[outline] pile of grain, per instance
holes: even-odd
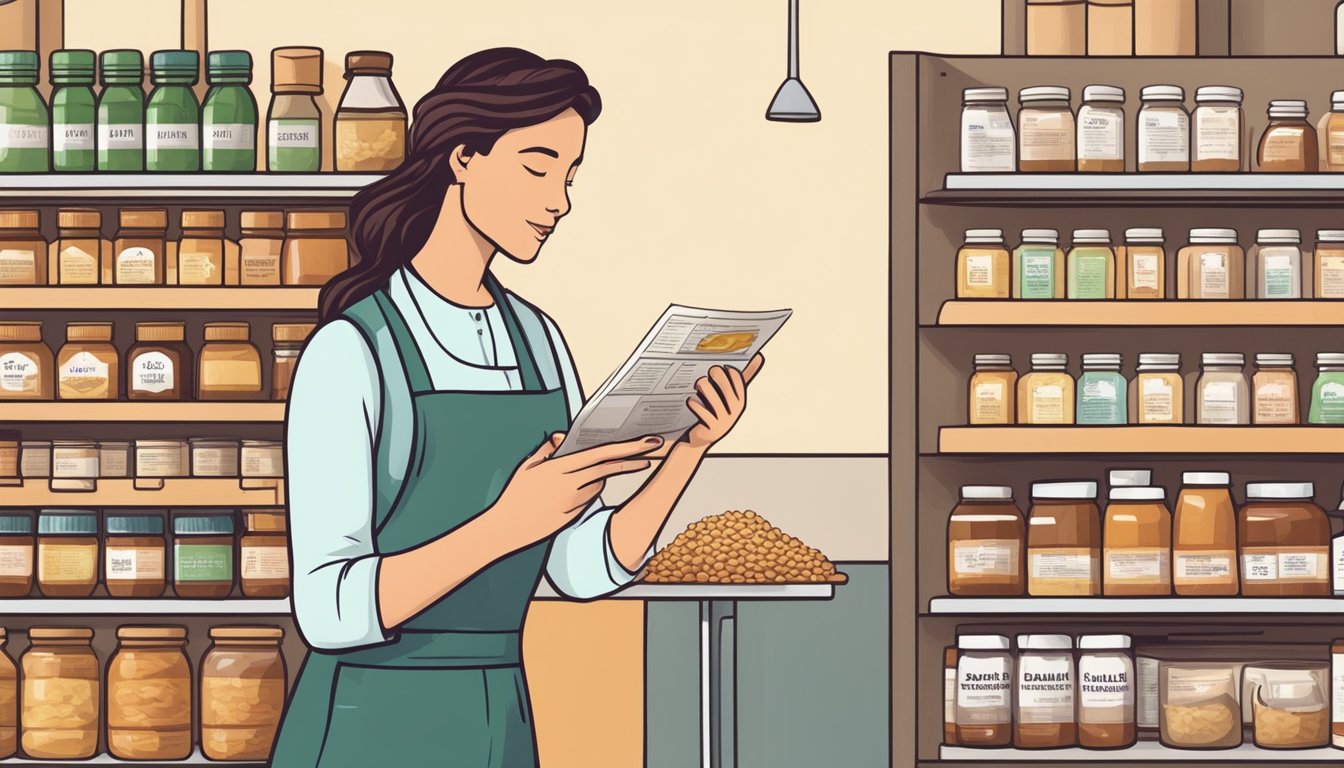
[[[736,510],[706,517],[692,524],[647,563],[645,581],[661,583],[799,583],[836,581],[841,579],[834,566],[820,551],[785,533],[754,512]]]

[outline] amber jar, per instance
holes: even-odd
[[[37,560],[37,581],[40,592],[47,597],[89,597],[98,585],[98,522],[96,514],[71,510],[43,510],[38,519]]]
[[[28,633],[31,644],[22,656],[21,741],[23,754],[31,759],[76,760],[92,757],[97,751],[101,721],[100,663],[91,645],[93,629],[79,627],[32,627]]]
[[[133,514],[113,515],[109,514],[105,521],[104,562],[104,579],[108,593],[114,597],[154,598],[163,596],[166,588],[166,543],[163,517],[157,514]]]
[[[57,354],[57,393],[60,400],[118,400],[120,396],[120,370],[118,349],[112,344],[113,326],[112,322],[81,322],[67,324],[66,341]]]
[[[339,210],[307,210],[289,212],[287,218],[287,236],[284,249],[282,277],[284,285],[300,285],[321,286],[349,267],[349,251],[346,236],[346,213]]]
[[[1107,596],[1167,596],[1171,594],[1171,547],[1172,525],[1171,515],[1165,503],[1165,490],[1157,487],[1112,487],[1103,523],[1103,594]]]
[[[178,245],[177,262],[177,284],[185,286],[219,286],[224,284],[225,262],[224,228],[225,216],[223,210],[184,210],[181,215],[182,235]]]
[[[287,674],[280,646],[284,631],[278,627],[241,627],[215,627],[210,630],[211,644],[200,665],[201,683],[201,750],[207,758],[213,760],[268,760],[285,703]]]
[[[54,357],[50,349],[42,340],[42,325],[40,321],[0,322],[0,400],[52,400],[54,396],[55,368]]]
[[[1238,524],[1238,540],[1241,557],[1241,594],[1250,597],[1330,597],[1332,592],[1330,573],[1331,528],[1324,512],[1313,500],[1315,486],[1311,483],[1250,483],[1246,489],[1247,504],[1241,509]]]
[[[232,513],[218,514],[179,515],[173,520],[174,542],[174,589],[177,596],[185,598],[220,598],[230,596],[234,586],[235,562],[234,519]]]
[[[102,220],[101,212],[94,209],[61,209],[58,213],[58,238],[55,249],[56,255],[55,281],[60,285],[97,285],[104,280],[104,249],[100,231]]]
[[[115,236],[113,248],[113,278],[116,285],[162,285],[165,281],[165,267],[167,211],[163,209],[122,209],[119,213],[119,228]]]
[[[1277,100],[1270,102],[1268,113],[1270,121],[1262,135],[1258,150],[1258,170],[1266,172],[1317,172],[1319,163],[1316,129],[1308,122],[1308,109],[1305,101],[1295,100]]]
[[[7,631],[0,626],[0,760],[14,757],[18,750],[18,674],[16,666],[12,658],[4,648],[7,643]]]
[[[1013,500],[1012,488],[1004,486],[963,486],[961,490],[961,500],[954,509],[948,523],[948,582],[950,594],[960,596],[1019,596],[1025,593],[1025,569],[1023,553],[1025,536],[1025,525],[1021,512]]]
[[[315,324],[274,324],[272,334],[273,348],[272,382],[271,399],[279,401],[287,400],[300,352],[307,338],[315,328]]]
[[[243,211],[240,215],[241,236],[239,242],[240,264],[240,284],[246,286],[281,285],[281,263],[284,240],[284,211]]]
[[[136,342],[127,352],[127,378],[126,389],[129,400],[182,400],[184,394],[192,392],[193,365],[191,348],[185,343],[185,324],[180,322],[145,322],[136,324]]]
[[[252,598],[280,598],[290,596],[290,571],[288,553],[287,521],[283,511],[265,510],[243,510],[246,530],[240,541],[240,578],[243,595]]]
[[[107,666],[107,747],[112,756],[125,760],[183,760],[192,753],[192,675],[186,652],[187,631],[184,627],[162,626],[124,626],[117,629],[118,645]]]
[[[1051,482],[1033,484],[1030,520],[1027,530],[1028,563],[1027,576],[1028,593],[1033,596],[1098,596],[1101,592],[1100,566],[1101,554],[1101,528],[1096,498],[1097,486],[1096,482]]]
[[[31,595],[34,577],[35,541],[32,516],[25,512],[2,512],[0,516],[0,598],[21,598]]]
[[[1238,594],[1237,529],[1237,510],[1231,494],[1229,473],[1220,472],[1185,472],[1183,476],[1183,485],[1177,500],[1173,520],[1173,584],[1175,593],[1182,596],[1230,596]]]
[[[257,399],[262,391],[262,379],[260,353],[250,341],[250,325],[245,322],[206,323],[204,331],[205,344],[200,351],[198,359],[198,375],[196,381],[196,397],[201,400],[240,400]]]
[[[0,210],[0,286],[25,286],[46,285],[48,281],[48,245],[41,233],[39,212],[35,210]]]

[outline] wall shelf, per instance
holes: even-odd
[[[1284,301],[1164,301],[1130,300],[1096,301],[956,300],[943,303],[939,314],[938,327],[1085,327],[1104,326],[1127,327],[1247,327],[1270,326],[1344,326],[1344,301],[1318,300]]]
[[[1174,426],[1118,426],[1108,427],[1064,426],[985,426],[945,427],[939,430],[939,454],[1178,454],[1189,453],[1212,454],[1344,454],[1344,431],[1333,427],[1311,426]]]
[[[1042,597],[998,598],[948,597],[935,598],[930,601],[929,615],[964,616],[995,616],[1052,615],[1073,616],[1084,615],[1117,616],[1165,614],[1238,615],[1344,615],[1344,599],[1316,598],[1298,598],[1292,599],[1232,597],[1222,598],[1173,597],[1164,598],[1048,598]]]
[[[1189,203],[1202,204],[1243,203],[1261,206],[1307,203],[1337,203],[1344,200],[1344,174],[1322,173],[1308,174],[1252,173],[1222,174],[1151,173],[1095,174],[970,174],[950,173],[945,176],[943,187],[927,193],[920,202],[936,205],[1043,205]]]
[[[290,599],[192,599],[170,598],[146,599],[122,599],[109,597],[73,599],[34,598],[0,600],[0,615],[13,616],[78,616],[101,615],[140,616],[218,616],[222,615],[245,616],[286,616],[292,613]]]
[[[180,199],[236,199],[240,200],[273,199],[280,201],[309,198],[348,199],[365,186],[383,177],[376,174],[324,173],[320,174],[214,173],[174,174],[145,173],[125,174],[42,174],[6,174],[0,187],[0,197],[27,201],[48,199],[59,200],[75,198],[121,200],[132,198],[161,200],[171,202]]]
[[[940,746],[940,758],[944,761],[989,762],[1022,761],[1026,764],[1058,762],[1072,762],[1088,764],[1145,761],[1177,762],[1226,763],[1231,761],[1280,762],[1307,762],[1338,763],[1344,759],[1344,751],[1330,747],[1302,750],[1276,750],[1262,749],[1248,743],[1228,750],[1186,750],[1169,748],[1156,741],[1143,741],[1125,750],[1103,751],[1072,748],[1052,750],[980,749]]]
[[[264,766],[265,762],[249,761],[223,763],[208,759],[197,750],[186,760],[167,761],[123,760],[107,754],[101,754],[86,760],[69,761],[49,760],[39,760],[19,758],[8,758],[3,761],[4,765],[43,766],[50,768],[58,766],[80,766],[97,765],[120,766],[124,768],[138,768],[142,766],[149,768],[172,768],[179,766],[227,765],[231,768],[250,768]]]
[[[250,311],[317,311],[319,288],[295,287],[222,287],[218,288],[156,287],[151,288],[82,286],[0,288],[0,311],[23,310],[51,311],[84,310],[193,311],[245,310]]]
[[[286,403],[267,401],[245,402],[109,402],[43,401],[39,402],[7,402],[0,405],[0,423],[21,422],[167,422],[224,423],[281,422],[284,418]]]
[[[243,489],[238,479],[188,478],[163,479],[159,490],[135,489],[137,481],[128,479],[103,479],[98,481],[98,490],[91,492],[55,492],[50,490],[46,480],[30,479],[20,486],[0,487],[0,507],[44,508],[77,506],[106,507],[231,507],[235,508],[280,506],[285,504],[285,486],[283,480],[251,480],[247,482],[261,487]],[[155,481],[140,480],[142,486]]]

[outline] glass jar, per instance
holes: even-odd
[[[1087,55],[1092,56],[1133,56],[1133,14],[1134,0],[1087,0],[1087,24],[1088,34]]]
[[[965,241],[957,253],[957,299],[1005,299],[1010,297],[1010,256],[1003,239],[1003,231],[999,229],[972,229],[965,232]]]
[[[14,757],[18,750],[18,671],[12,658],[4,648],[7,643],[7,632],[0,626],[0,760]]]
[[[1115,299],[1115,255],[1111,246],[1109,231],[1102,229],[1074,230],[1072,245],[1067,255],[1067,299]]]
[[[1252,379],[1253,395],[1252,423],[1257,425],[1286,424],[1299,424],[1300,420],[1297,393],[1297,382],[1293,354],[1274,354],[1262,353],[1255,356],[1256,371]]]
[[[1239,665],[1228,662],[1205,662],[1162,659],[1159,663],[1160,741],[1165,746],[1177,749],[1231,749],[1242,744],[1242,709],[1239,699]]]
[[[1247,282],[1246,297],[1252,299],[1302,299],[1303,276],[1300,231],[1296,229],[1260,229],[1257,234],[1257,243],[1247,255]]]
[[[1247,665],[1243,671],[1243,697],[1250,702],[1252,710],[1252,741],[1258,748],[1286,750],[1322,748],[1329,747],[1331,734],[1330,666],[1324,662],[1276,662]]]
[[[1105,514],[1103,536],[1104,543],[1103,594],[1107,596],[1169,596],[1172,590],[1171,560],[1172,517],[1165,503],[1165,490],[1159,487],[1114,487],[1110,490],[1109,501]]]
[[[37,321],[0,322],[0,400],[52,400],[54,396],[54,355],[42,340],[41,322]]]
[[[99,660],[91,644],[94,634],[93,629],[80,627],[33,627],[27,632],[31,645],[22,655],[21,744],[25,758],[44,760],[78,760],[96,755],[102,723]]]
[[[1025,527],[1022,514],[1013,500],[1012,488],[1004,486],[962,486],[959,504],[953,510],[948,523],[948,586],[950,594],[958,596],[1022,596],[1025,589],[1025,563],[1023,558]]]
[[[1138,172],[1188,172],[1190,168],[1190,117],[1184,105],[1184,89],[1175,85],[1151,85],[1143,88],[1141,92],[1142,105],[1138,117]]]
[[[178,249],[177,283],[184,286],[223,285],[225,269],[225,243],[224,236],[225,216],[223,210],[184,210],[181,215],[182,234]]]
[[[49,132],[50,119],[47,104],[37,89],[39,65],[37,52],[29,50],[0,51],[0,135],[4,136],[5,150],[0,156],[0,173],[42,173],[49,171]]]
[[[1083,635],[1078,638],[1078,744],[1085,749],[1124,749],[1137,743],[1136,713],[1136,679],[1131,637],[1127,635]]]
[[[1245,253],[1238,243],[1236,229],[1199,228],[1190,230],[1190,244],[1178,251],[1177,299],[1205,299],[1244,300]]]
[[[46,597],[89,597],[98,585],[98,558],[99,552],[98,519],[96,514],[74,510],[42,510],[38,519],[37,560],[37,581],[40,592]]]
[[[240,542],[240,581],[243,594],[250,598],[284,598],[290,595],[290,574],[288,550],[287,521],[283,511],[265,510],[243,510],[246,527]]]
[[[355,51],[347,54],[345,78],[348,82],[335,115],[335,171],[384,172],[396,169],[404,160],[407,128],[407,111],[391,79],[393,58],[390,53],[375,51]]]
[[[158,598],[164,595],[166,587],[166,543],[163,517],[158,514],[109,514],[105,520],[106,532],[104,547],[104,579],[109,595],[120,598]]]
[[[250,325],[245,322],[206,323],[204,331],[205,344],[199,353],[196,397],[200,400],[235,400],[258,399],[262,389],[260,353],[250,341]]]
[[[95,53],[90,50],[56,50],[50,55],[51,110],[52,170],[59,172],[93,172],[96,166],[96,149],[95,126],[96,104],[92,87],[95,73]]]
[[[1319,161],[1322,170],[1330,172],[1344,171],[1344,91],[1333,91],[1331,98],[1331,108],[1324,122],[1323,131],[1325,135],[1322,144]]]
[[[1314,485],[1310,483],[1249,483],[1246,489],[1247,504],[1241,509],[1238,524],[1239,546],[1242,567],[1241,594],[1248,597],[1330,597],[1332,592],[1330,570],[1331,528],[1325,513],[1314,501]]]
[[[1245,364],[1244,356],[1239,353],[1206,353],[1202,356],[1201,372],[1196,384],[1196,423],[1207,425],[1244,425],[1250,423],[1249,385],[1243,371]]]
[[[242,211],[240,215],[241,236],[239,241],[240,263],[240,284],[244,286],[281,285],[281,262],[284,240],[284,211]]]
[[[1083,92],[1083,102],[1079,110],[1077,120],[1077,151],[1078,172],[1123,172],[1125,168],[1125,121],[1124,112],[1125,92],[1123,88],[1105,85],[1088,85]]]
[[[192,455],[192,477],[217,477],[232,478],[239,477],[240,443],[237,439],[221,438],[202,438],[189,439]]]
[[[1018,381],[1018,424],[1046,424],[1061,425],[1074,424],[1075,385],[1074,379],[1067,371],[1067,354],[1032,354],[1031,359],[1031,371]]]
[[[167,211],[163,209],[130,209],[124,208],[119,211],[119,229],[115,236],[113,250],[115,254],[114,267],[114,282],[119,285],[164,285]]]
[[[1075,709],[1076,685],[1072,638],[1067,635],[1017,635],[1019,654],[1016,666],[1014,729],[1014,746],[1019,749],[1052,749],[1074,746],[1077,742],[1077,729]]]
[[[1308,423],[1333,425],[1344,424],[1344,354],[1324,352],[1316,354],[1317,377],[1313,385],[1308,418]]]
[[[1076,138],[1075,118],[1070,105],[1071,93],[1069,88],[1060,86],[1036,86],[1022,89],[1019,94],[1019,172],[1041,172],[1070,173],[1076,170],[1075,146]]]
[[[249,87],[252,79],[252,58],[249,52],[241,50],[210,51],[207,56],[207,82],[210,87],[202,107],[202,134],[201,165],[203,171],[236,172],[252,172],[257,170],[256,135],[258,120],[258,107]]]
[[[185,324],[181,322],[136,322],[136,343],[127,351],[127,397],[132,400],[182,400],[184,393],[191,393],[193,372],[192,353],[185,341]]]
[[[1118,298],[1149,300],[1166,298],[1166,285],[1164,231],[1159,228],[1130,228],[1125,231],[1125,244],[1120,252],[1117,273],[1125,276],[1117,288]]]
[[[969,747],[1007,747],[1013,742],[1013,685],[1015,664],[1008,637],[999,635],[960,635],[957,642],[958,652],[956,702],[956,740],[959,745]]]
[[[1098,508],[1096,504],[1097,486],[1096,482],[1049,482],[1032,484],[1032,502],[1027,530],[1028,561],[1027,576],[1028,594],[1035,597],[1050,596],[1099,596],[1101,592],[1101,528]]]
[[[139,50],[112,50],[101,53],[101,90],[97,103],[97,123],[98,131],[97,156],[98,172],[139,172],[145,169],[144,133],[145,123],[145,94],[143,90],[143,57]]]
[[[60,285],[99,285],[106,267],[104,263],[104,242],[101,237],[101,213],[94,209],[60,209],[58,213],[58,238],[55,246],[56,258],[56,282]]]
[[[1118,354],[1084,354],[1082,360],[1082,374],[1078,380],[1076,388],[1077,394],[1076,413],[1078,425],[1122,425],[1128,423],[1128,384],[1121,370],[1122,356]]]
[[[1312,294],[1315,299],[1344,299],[1344,230],[1318,230],[1316,237],[1317,241],[1313,256],[1314,267],[1313,271]]]
[[[307,338],[315,328],[315,324],[307,323],[278,323],[273,326],[272,333],[273,347],[272,388],[271,399],[278,401],[287,400],[301,350]]]
[[[1008,91],[1000,86],[963,89],[960,143],[960,170],[965,173],[1015,172],[1016,168],[1016,133],[1007,107]]]
[[[1020,242],[1013,255],[1013,299],[1062,299],[1065,295],[1064,253],[1058,245],[1058,231],[1053,229],[1023,229]]]
[[[272,50],[272,97],[267,116],[267,170],[272,172],[315,173],[322,169],[321,114],[314,97],[323,93],[322,69],[323,53],[322,48],[302,47],[285,47]]]
[[[269,757],[285,704],[287,674],[280,646],[284,631],[278,627],[215,627],[210,630],[211,644],[200,665],[201,683],[201,750],[210,760],[247,760],[266,761]]]
[[[189,476],[190,451],[186,440],[171,439],[167,440],[135,440],[136,470],[136,478],[180,478]]]
[[[184,760],[192,753],[192,675],[186,652],[187,631],[184,627],[162,626],[122,626],[117,629],[118,645],[107,666],[107,746],[111,756],[124,760]]]
[[[111,322],[67,323],[66,341],[57,354],[57,376],[58,398],[64,400],[118,400],[120,396],[120,377],[119,354],[112,342],[113,326]]]
[[[1231,86],[1204,86],[1197,89],[1195,97],[1196,107],[1193,113],[1193,138],[1191,143],[1192,159],[1191,170],[1198,173],[1209,172],[1236,172],[1244,170],[1243,138],[1244,112],[1242,107],[1243,89]]]
[[[201,145],[200,136],[201,114],[200,104],[192,87],[197,83],[199,74],[199,53],[193,50],[161,50],[151,54],[151,81],[154,86],[145,107],[145,162],[147,171],[184,173],[199,171],[201,167]]]
[[[299,285],[322,286],[333,277],[349,268],[349,249],[345,231],[347,219],[344,210],[306,210],[289,212],[287,216],[287,232],[282,269],[282,280],[285,285]]]
[[[1016,390],[1018,379],[1009,355],[993,354],[977,354],[974,358],[975,371],[972,375],[969,386],[968,422],[973,425],[994,424],[1011,424],[1016,422]]]
[[[174,537],[174,589],[177,596],[184,598],[225,598],[233,592],[235,571],[234,542],[234,520],[231,514],[214,514],[178,515],[173,519]]]
[[[1258,149],[1258,170],[1268,172],[1316,172],[1318,168],[1318,148],[1315,128],[1308,121],[1308,110],[1306,102],[1301,100],[1275,100],[1270,102],[1268,113],[1270,121],[1263,134]]]
[[[35,541],[32,516],[28,512],[8,511],[0,513],[0,598],[22,598],[30,596],[34,580]],[[3,692],[0,690],[0,708],[4,704]],[[0,730],[5,726],[0,719]],[[0,737],[0,747],[4,743]]]
[[[48,281],[48,245],[40,230],[39,212],[35,210],[0,210],[0,286],[27,286],[46,285]]]

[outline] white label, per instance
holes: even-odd
[[[244,580],[280,580],[289,578],[289,567],[288,554],[285,547],[267,546],[249,546],[240,548],[240,574]]]
[[[957,672],[956,668],[945,668],[944,691],[944,718],[946,723],[955,723],[957,678]]]
[[[1009,540],[978,540],[953,543],[954,572],[959,575],[1002,576],[1011,576],[1017,574],[1018,558],[1018,542]]]
[[[1181,579],[1225,579],[1230,577],[1232,573],[1232,559],[1227,556],[1203,555],[1192,555],[1184,554],[1177,552],[1175,560],[1175,572],[1177,577]]]
[[[1174,396],[1173,387],[1163,378],[1154,376],[1144,378],[1141,382],[1142,412],[1145,421],[1171,421],[1174,417]]]
[[[1139,117],[1139,163],[1144,164],[1159,162],[1189,162],[1189,118],[1183,111],[1176,109],[1143,109]]]
[[[131,387],[132,391],[158,393],[170,390],[174,387],[175,375],[172,359],[162,352],[152,351],[138,355],[132,362],[132,372]]]
[[[1159,663],[1157,659],[1139,656],[1136,661],[1137,691],[1137,727],[1156,729],[1159,723]]]
[[[1010,665],[1005,657],[986,657],[964,656],[959,659],[957,674],[957,711],[988,708],[1007,708],[1010,703],[1011,680]]]
[[[1228,277],[1227,253],[1212,252],[1199,254],[1199,277],[1200,293],[1202,298],[1212,298],[1225,299],[1230,298],[1230,285]]]
[[[1019,118],[1021,123],[1021,160],[1026,161],[1069,161],[1074,159],[1075,147],[1074,122],[1071,114],[1065,110],[1060,112],[1032,109],[1020,110]]]
[[[1240,108],[1233,106],[1199,106],[1195,112],[1196,122],[1195,129],[1196,137],[1194,150],[1196,160],[1217,160],[1240,161]]]
[[[199,127],[195,124],[184,124],[156,124],[147,127],[146,148],[149,151],[176,150],[196,150],[200,148]]]
[[[143,148],[142,126],[138,124],[121,123],[117,124],[99,124],[99,147],[108,150],[138,150]]]
[[[0,284],[33,283],[36,277],[36,255],[34,251],[25,249],[0,249]]]
[[[59,385],[75,392],[93,394],[93,390],[100,390],[105,396],[109,387],[108,374],[110,366],[91,353],[83,351],[70,357],[59,371]]]
[[[1160,288],[1159,281],[1159,272],[1161,260],[1157,254],[1147,253],[1131,253],[1131,272],[1132,276],[1131,287],[1138,289],[1149,289],[1156,290]]]
[[[1168,553],[1164,551],[1156,552],[1113,550],[1106,554],[1108,579],[1115,581],[1140,580],[1148,581],[1162,579],[1168,572]]]
[[[993,257],[988,255],[968,255],[965,260],[966,272],[966,286],[989,288],[994,286]]]
[[[1132,707],[1135,700],[1133,670],[1126,659],[1114,656],[1089,655],[1082,656],[1079,662],[1079,678],[1080,718],[1085,718],[1087,709],[1098,708]]]
[[[1333,694],[1332,721],[1336,723],[1344,722],[1344,654],[1332,653],[1332,690]]]
[[[1020,723],[1055,723],[1074,722],[1074,694],[1073,663],[1071,655],[1041,655],[1023,652],[1019,660],[1017,698]]]
[[[138,246],[133,246],[122,250],[117,257],[115,282],[119,284],[152,284],[156,282],[156,256],[152,250]]]
[[[1093,575],[1094,558],[1089,555],[1046,552],[1030,553],[1031,577],[1038,579],[1071,580],[1090,580]]]
[[[1279,578],[1290,579],[1317,579],[1320,572],[1321,560],[1317,553],[1294,552],[1287,552],[1279,554]]]
[[[1242,578],[1248,581],[1261,581],[1274,580],[1278,578],[1278,557],[1274,554],[1245,554],[1243,558],[1243,565]]]
[[[165,554],[162,548],[107,546],[105,550],[105,579],[109,581],[130,581],[140,579],[163,579],[165,575]]]
[[[18,393],[36,393],[39,388],[38,374],[40,369],[37,360],[23,353],[12,352],[0,355],[0,391]]]
[[[1054,423],[1063,421],[1065,407],[1063,388],[1058,385],[1044,385],[1032,387],[1032,418],[1035,423]]]
[[[994,403],[998,403],[1004,399],[1004,384],[1000,382],[983,382],[976,385],[975,392],[975,399],[980,402],[984,402],[989,401]]]
[[[59,280],[61,284],[98,284],[100,277],[97,257],[76,246],[72,245],[65,248],[59,252]]]
[[[1200,420],[1200,424],[1238,424],[1238,387],[1236,383],[1230,382],[1207,382],[1202,388],[1202,406]]]
[[[1120,110],[1085,107],[1080,113],[1078,120],[1078,159],[1083,160],[1123,160],[1123,112]]]
[[[0,125],[0,149],[46,149],[48,145],[48,131],[46,125],[32,125],[11,124],[7,125]]]
[[[268,148],[317,148],[319,144],[319,122],[314,120],[309,123],[304,121],[288,120],[282,122],[273,120],[269,122],[268,135]],[[1007,168],[1002,169],[978,168],[974,170],[1016,170],[1011,165]]]
[[[5,545],[0,547],[0,577],[27,577],[33,574],[33,546]]]
[[[79,124],[64,124],[55,126],[53,137],[53,148],[55,152],[70,151],[87,151],[95,149],[95,132],[93,123],[81,123]]]
[[[1015,136],[1011,119],[1005,107],[999,106],[988,108],[969,106],[963,109],[962,122],[961,165],[962,172],[1011,172],[1016,170],[1015,153]],[[295,144],[277,143],[273,137],[269,146],[292,146],[317,147],[315,132],[311,143]],[[300,130],[294,125],[285,125],[284,131]],[[272,134],[276,125],[272,122]]]
[[[1332,541],[1332,557],[1334,565],[1333,572],[1333,594],[1338,595],[1344,595],[1344,536],[1335,536]],[[1336,720],[1339,722],[1344,722],[1344,720]]]
[[[206,127],[204,142],[205,148],[215,150],[246,150],[255,148],[255,128],[251,124],[211,124]]]
[[[1263,266],[1260,285],[1260,298],[1300,298],[1300,280],[1296,279],[1296,249],[1284,249],[1290,253],[1270,253],[1262,252]]]
[[[53,478],[95,479],[99,477],[99,456],[87,457],[69,456],[56,452],[53,459],[53,467],[52,474]]]

